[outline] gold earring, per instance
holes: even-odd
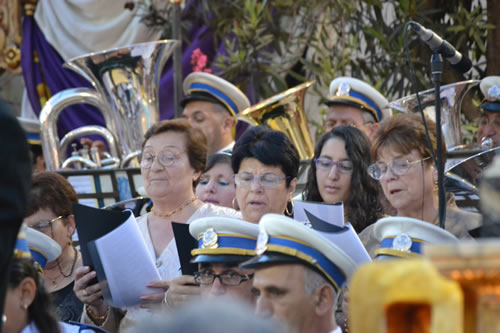
[[[287,204],[285,210],[286,215],[291,216],[293,216],[294,206],[293,200],[291,200],[289,201],[291,205],[291,210],[288,209],[288,201]]]
[[[232,208],[236,210],[237,210],[236,206],[237,202],[236,201],[236,197],[234,197],[232,201]]]
[[[26,310],[28,309],[28,305],[26,304],[27,303],[23,304],[23,309]]]

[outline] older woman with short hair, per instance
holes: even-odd
[[[197,218],[209,216],[224,216],[237,217],[241,215],[232,209],[201,202],[194,194],[194,187],[198,182],[205,165],[207,153],[206,139],[201,130],[192,128],[188,121],[183,119],[164,120],[152,126],[145,135],[142,152],[141,169],[146,192],[154,203],[151,212],[138,218],[137,223],[151,255],[154,259],[163,280],[151,282],[148,287],[168,290],[172,285],[172,279],[176,278],[184,283],[195,285],[194,277],[190,276],[180,276],[180,264],[172,228],[172,222],[189,223]],[[133,323],[143,319],[148,312],[144,309],[160,303],[164,296],[164,292],[141,297],[141,305],[125,311],[107,307],[102,300],[99,285],[87,285],[95,276],[95,272],[90,272],[88,267],[83,267],[77,274],[77,282],[75,286],[75,293],[86,305],[82,321],[89,321],[111,332],[121,331],[130,327]],[[186,293],[194,295],[199,294],[199,288],[191,286]]]
[[[257,224],[262,216],[269,213],[293,215],[292,197],[296,187],[300,159],[297,149],[285,134],[262,126],[257,126],[246,131],[236,143],[233,149],[232,166],[235,174],[236,192],[236,199],[241,212],[243,220]]]
[[[368,171],[373,178],[380,181],[384,194],[399,216],[404,216],[419,219],[439,226],[437,196],[437,172],[427,140],[426,133],[421,116],[416,114],[399,114],[381,123],[374,139],[371,152],[372,157],[376,162],[369,167]],[[482,221],[479,214],[463,211],[452,205],[447,205],[445,229],[457,237],[463,239],[470,239],[469,230],[479,227]],[[360,237],[372,256],[378,244],[373,235],[373,228],[367,228],[361,233]],[[436,126],[434,122],[427,117],[426,121],[431,144],[434,151],[437,149]],[[442,140],[442,151],[445,152],[444,140]]]

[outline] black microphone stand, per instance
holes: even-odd
[[[439,220],[439,224],[441,228],[445,229],[446,209],[446,203],[444,181],[444,168],[443,161],[442,140],[441,115],[441,109],[440,90],[441,78],[443,70],[443,60],[441,54],[437,52],[434,52],[431,58],[431,68],[432,80],[434,84],[435,100],[436,135],[436,141],[437,145],[436,152],[436,164],[438,179],[438,192],[439,214],[438,212]]]

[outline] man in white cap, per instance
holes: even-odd
[[[245,268],[256,269],[252,287],[256,298],[256,313],[262,316],[275,318],[286,326],[286,332],[301,333],[341,333],[340,328],[336,326],[334,318],[335,303],[339,289],[351,277],[357,266],[346,253],[331,242],[321,236],[315,231],[285,216],[274,214],[267,214],[260,219],[259,226],[260,230],[256,250],[257,257],[243,263],[240,267]]]
[[[201,129],[206,136],[209,156],[218,152],[231,152],[234,144],[234,134],[237,114],[251,105],[248,98],[235,86],[229,82],[212,74],[201,72],[195,72],[188,75],[184,80],[183,87],[185,98],[181,103],[183,110],[183,116],[188,119],[193,127]]]
[[[255,249],[259,229],[257,225],[234,218],[218,217],[208,217],[195,220],[189,226],[191,236],[197,240],[198,246],[190,252],[193,258],[190,262],[198,264],[198,271],[193,276],[185,275],[173,280],[177,283],[171,283],[170,288],[166,291],[163,303],[170,307],[176,307],[187,301],[196,299],[201,291],[201,295],[206,298],[221,297],[230,298],[249,303],[253,302],[251,291],[252,281],[254,271],[238,268],[241,263],[255,256]]]
[[[239,264],[255,256],[255,249],[259,230],[258,225],[232,218],[216,217],[207,217],[193,221],[189,226],[191,235],[198,240],[198,248],[191,251],[193,258],[192,262],[198,264],[199,271],[195,273],[195,281],[200,285],[202,297],[227,297],[234,298],[248,302],[252,302],[251,286],[254,270],[240,269]]]
[[[371,139],[378,128],[381,121],[391,116],[391,112],[387,99],[374,88],[368,84],[358,79],[347,77],[340,77],[335,79],[330,83],[329,92],[329,97],[326,104],[329,108],[327,118],[323,128],[326,132],[337,126],[344,126],[348,125],[356,127],[362,131]]]
[[[374,235],[381,246],[375,252],[376,259],[379,260],[399,258],[417,258],[421,256],[423,247],[427,244],[438,244],[454,242],[458,242],[458,239],[451,233],[427,222],[411,218],[403,217],[389,217],[378,220],[374,225]]]
[[[500,76],[488,76],[481,80],[480,87],[481,91],[485,97],[485,101],[481,104],[480,109],[482,112],[478,128],[477,136],[477,140],[480,144],[484,140],[490,138],[492,141],[494,147],[500,146]]]

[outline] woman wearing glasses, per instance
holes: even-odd
[[[427,141],[425,129],[420,115],[399,114],[382,123],[374,139],[372,147],[372,156],[377,162],[369,167],[368,172],[374,179],[379,180],[385,195],[397,212],[397,216],[413,217],[439,226],[437,196],[437,173]],[[448,204],[446,212],[445,229],[450,232],[458,238],[465,239],[471,238],[469,230],[480,226],[480,215],[460,210],[448,200]],[[368,228],[360,235],[371,256],[378,245],[374,237],[372,228]],[[436,136],[436,125],[432,120],[426,119],[431,144],[435,152],[437,147]],[[443,138],[442,152],[446,151]]]
[[[349,126],[343,126],[334,128],[323,136],[315,147],[315,153],[310,165],[307,182],[304,192],[304,197],[306,201],[324,202],[329,204],[344,202],[344,209],[345,221],[349,221],[358,233],[383,216],[382,208],[379,202],[379,185],[368,174],[366,170],[370,164],[370,143],[368,139],[359,129]]]
[[[298,170],[300,161],[297,149],[285,134],[258,125],[246,131],[235,144],[233,151],[232,164],[236,186],[236,200],[242,214],[242,220],[257,223],[264,214],[271,213],[292,215],[293,211],[291,199],[296,187]]]
[[[79,321],[83,307],[82,303],[73,292],[73,288],[77,269],[82,266],[81,253],[72,246],[72,236],[75,231],[75,224],[72,204],[78,202],[77,196],[71,184],[62,176],[53,172],[36,173],[32,178],[32,187],[29,195],[27,217],[23,220],[27,226],[43,233],[55,240],[62,249],[61,254],[56,260],[47,264],[42,275],[46,289],[51,294],[59,318],[63,321]]]
[[[137,223],[151,255],[155,259],[162,281],[151,281],[148,287],[167,290],[176,285],[180,285],[182,299],[187,299],[200,293],[193,276],[180,276],[180,264],[172,228],[172,222],[189,223],[198,218],[208,216],[221,216],[240,217],[239,213],[232,209],[201,202],[193,193],[205,165],[207,153],[207,146],[205,137],[201,130],[192,128],[188,121],[181,119],[163,121],[152,126],[145,135],[142,151],[141,170],[146,192],[154,203],[151,212],[138,218]],[[140,307],[131,308],[124,311],[107,307],[102,299],[98,284],[88,286],[89,281],[95,277],[95,272],[90,272],[87,266],[78,271],[75,293],[86,304],[82,319],[102,327],[111,332],[122,331],[149,314],[145,309],[160,304],[164,297],[164,292],[141,297]]]

